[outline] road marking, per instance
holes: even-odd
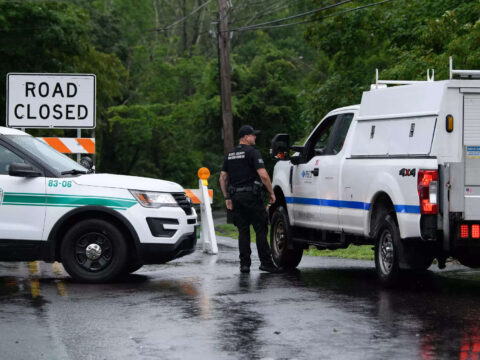
[[[61,264],[58,262],[54,262],[52,265],[53,270],[56,275],[61,275],[63,274],[63,270]]]
[[[29,262],[28,267],[29,267],[29,271],[30,275],[34,275],[39,273],[39,265],[38,261],[32,261],[34,262]]]
[[[57,285],[58,294],[63,297],[68,297],[68,295],[65,283],[63,281],[59,281],[56,283]]]
[[[33,299],[37,298],[41,295],[40,290],[40,284],[38,279],[31,279],[30,281],[30,285],[31,295]],[[35,275],[39,273],[39,265],[38,261],[32,261],[34,262],[29,262],[28,266],[30,275]]]
[[[41,295],[40,290],[40,285],[39,280],[35,279],[31,279],[33,280],[30,280],[30,285],[32,298],[34,299],[40,296]]]
[[[68,297],[67,289],[66,288],[66,284],[61,280],[57,280],[56,283],[58,294],[63,297]],[[52,265],[53,270],[55,274],[55,275],[60,276],[64,274],[63,268],[61,264],[58,262],[54,262]]]

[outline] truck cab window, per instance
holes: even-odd
[[[6,148],[1,145],[0,146],[0,175],[8,175],[9,167],[11,163],[22,163],[25,161],[24,160]]]
[[[327,155],[327,149],[329,141],[337,116],[333,116],[324,120],[316,131],[310,139],[307,144],[307,160],[309,160],[315,156]]]
[[[345,139],[351,124],[353,118],[353,114],[344,114],[343,116],[339,117],[338,124],[334,137],[332,140],[332,153],[335,154],[339,153],[342,150]]]

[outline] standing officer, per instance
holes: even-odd
[[[250,225],[253,225],[256,235],[256,243],[261,265],[258,269],[269,272],[277,272],[278,268],[273,264],[270,248],[267,241],[268,219],[264,206],[262,183],[270,194],[269,203],[274,204],[275,198],[269,175],[265,169],[264,162],[259,151],[254,148],[256,136],[260,131],[254,130],[252,126],[244,125],[238,131],[239,145],[229,152],[225,158],[220,176],[220,183],[223,194],[226,200],[227,209],[233,210],[234,223],[239,230],[240,269],[241,273],[249,273],[251,264],[250,231]]]

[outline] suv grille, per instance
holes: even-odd
[[[185,194],[186,193],[172,193],[172,195],[175,199],[178,205],[184,210],[187,215],[191,215],[192,213],[192,208],[190,200],[189,200]]]

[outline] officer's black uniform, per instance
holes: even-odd
[[[238,229],[239,235],[240,265],[250,267],[251,263],[250,232],[250,225],[253,225],[256,235],[256,243],[261,265],[269,267],[273,267],[270,248],[267,241],[268,223],[268,218],[264,205],[263,194],[261,190],[261,181],[256,169],[265,168],[260,152],[254,148],[256,147],[240,144],[227,154],[224,160],[222,171],[228,172],[229,194],[232,200],[234,223]]]

